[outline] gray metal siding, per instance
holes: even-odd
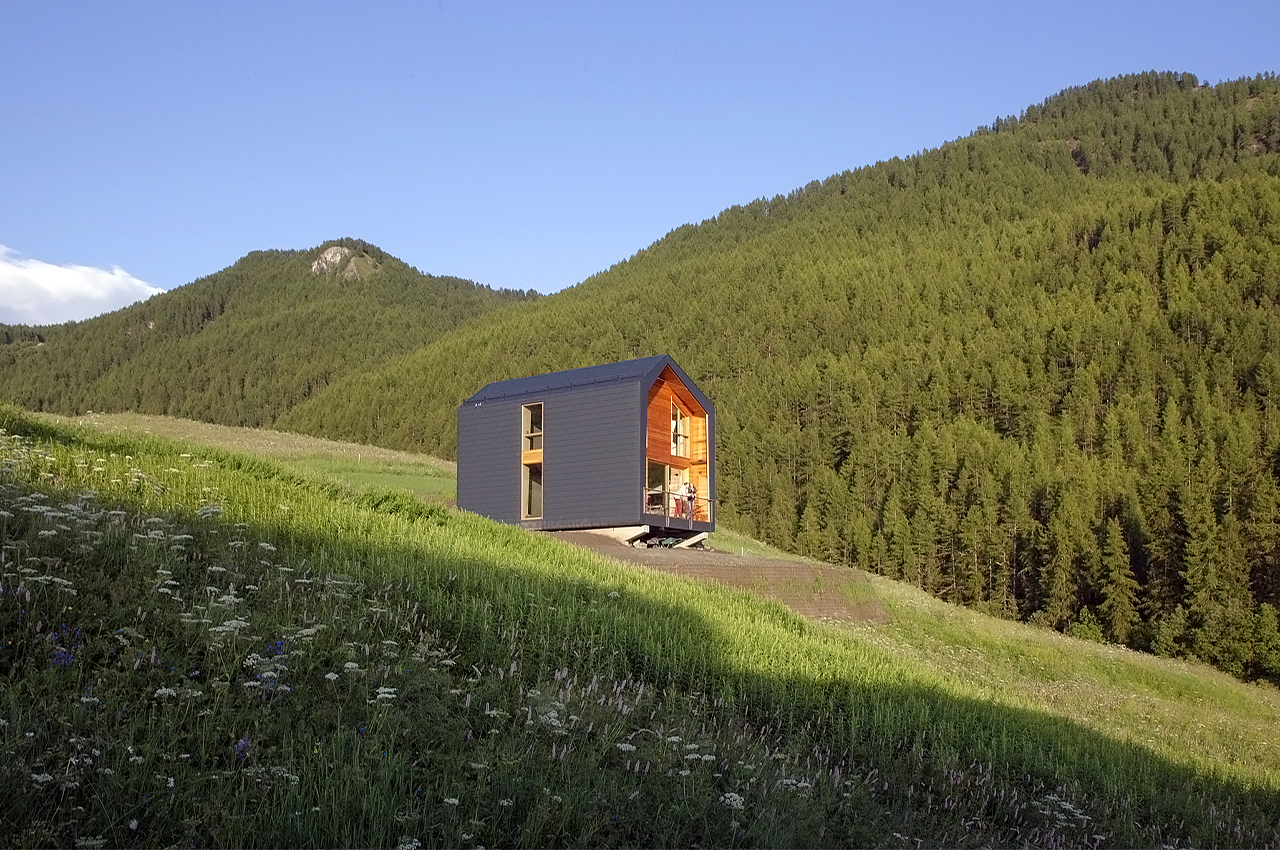
[[[641,514],[642,466],[636,461],[636,441],[643,441],[643,406],[639,383],[630,382],[605,386],[583,387],[550,394],[544,398],[544,515],[540,528],[565,528],[635,524]]]
[[[458,409],[457,501],[459,508],[506,522],[519,522],[520,518],[521,426],[521,407],[519,403],[486,403],[479,406],[466,404]]]

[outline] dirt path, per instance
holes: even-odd
[[[604,536],[587,532],[557,532],[554,537],[587,547],[621,561],[640,564],[656,570],[745,589],[779,601],[806,618],[822,622],[886,622],[888,616],[863,574],[857,570],[805,561],[795,561],[736,555],[704,549],[634,548]]]

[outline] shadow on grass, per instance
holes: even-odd
[[[957,696],[904,668],[825,674],[823,660],[841,660],[824,633],[784,609],[699,587],[680,601],[661,598],[664,580],[627,572],[567,546],[464,515],[408,508],[398,499],[360,499],[334,492],[351,510],[390,514],[421,526],[401,544],[309,529],[281,518],[255,524],[253,533],[314,573],[349,572],[372,595],[396,586],[438,633],[461,648],[462,662],[510,672],[522,692],[570,674],[650,685],[653,713],[693,707],[704,724],[720,722],[776,730],[776,741],[813,777],[826,776],[833,786],[826,803],[755,841],[778,844],[896,844],[911,835],[927,844],[1201,844],[1253,846],[1280,842],[1278,790],[1201,772],[1055,716]],[[199,822],[199,831],[153,832],[150,837],[165,844],[193,834],[206,840],[261,844],[372,843],[395,839],[392,822],[405,809],[430,812],[436,804],[412,771],[434,751],[500,746],[482,737],[490,706],[463,713],[443,705],[396,731],[393,749],[361,750],[365,726],[333,718],[334,704],[296,700],[281,709],[282,732],[306,759],[312,733],[330,736],[314,746],[357,754],[347,760],[319,760],[301,782],[326,807],[347,813],[317,835],[266,815],[210,809],[194,797],[174,798],[168,811],[175,822]],[[590,790],[554,823],[531,827],[539,809],[522,803],[504,844],[744,843],[707,830],[711,816],[680,802],[675,784],[655,775],[647,795],[616,796],[617,773],[596,770],[603,778],[572,778]],[[518,743],[502,752],[507,777],[531,787],[546,782],[558,763]],[[10,778],[5,832],[12,838],[40,811],[22,811],[34,795],[26,776]],[[49,674],[16,657],[2,683],[11,714],[28,685],[23,677]],[[779,652],[798,653],[818,663],[817,673],[765,672],[772,642]],[[130,627],[131,606],[113,606],[122,621],[94,624],[104,638]],[[176,735],[191,750],[204,746],[193,729],[155,729],[141,735]],[[126,444],[75,437],[71,444],[102,450],[128,449]],[[204,720],[216,736],[240,735],[237,722]],[[37,426],[26,434],[67,443],[66,433]],[[247,462],[238,471],[275,477],[279,468]],[[89,585],[106,588],[128,577],[97,575]],[[638,729],[653,718],[638,714],[622,722]],[[113,571],[105,561],[86,560],[81,568]],[[852,794],[840,796],[849,781],[835,776],[859,777]],[[495,801],[519,794],[495,786]],[[257,831],[237,832],[236,823],[255,823]],[[423,706],[442,698],[423,692]],[[458,840],[438,832],[436,844]],[[143,587],[155,577],[134,576]]]
[[[518,665],[531,687],[558,669],[582,663],[678,693],[704,695],[717,712],[749,718],[780,730],[791,748],[830,752],[825,769],[878,778],[869,804],[851,809],[862,822],[837,825],[842,813],[833,808],[825,840],[820,829],[797,836],[801,843],[886,842],[888,830],[921,836],[926,844],[961,842],[963,822],[984,822],[989,842],[1014,837],[1034,843],[1092,844],[1101,835],[1110,845],[1273,844],[1280,840],[1280,792],[1223,775],[1210,775],[1054,715],[959,696],[906,674],[868,677],[795,675],[751,670],[722,650],[726,628],[734,628],[690,604],[671,603],[624,591],[615,606],[595,605],[601,593],[625,584],[625,574],[555,542],[525,539],[530,533],[452,514],[445,522],[471,522],[493,537],[510,540],[514,558],[405,553],[400,547],[370,544],[367,556],[373,563],[414,564],[408,575],[387,573],[381,579],[406,579],[435,622],[475,656],[491,660],[512,657],[511,635],[519,635]],[[762,603],[748,607],[755,623],[800,641],[817,640],[818,629],[780,606]],[[580,578],[559,578],[521,567],[517,561],[540,554],[571,561]],[[331,541],[319,538],[296,540],[303,549],[321,549]],[[715,592],[704,588],[698,594],[715,604]],[[816,641],[814,652],[830,653]],[[282,526],[267,533],[292,533]]]

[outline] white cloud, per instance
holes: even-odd
[[[164,291],[134,277],[119,267],[108,270],[86,266],[72,265],[60,266],[22,257],[6,246],[0,245],[0,323],[11,324],[44,325],[87,319],[126,306]]]

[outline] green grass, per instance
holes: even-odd
[[[323,456],[317,456],[284,462],[288,468],[352,486],[359,489],[405,490],[426,501],[441,502],[453,500],[456,495],[456,476],[449,471],[440,469],[434,459],[418,462],[401,462],[355,461]]]
[[[71,419],[51,414],[31,414],[50,424],[66,423],[88,427],[107,434],[156,436],[181,441],[189,445],[221,449],[276,460],[289,470],[312,475],[359,490],[368,488],[405,490],[429,502],[452,501],[456,494],[456,464],[435,457],[284,432],[225,426],[170,417],[131,413],[92,413]]]
[[[352,491],[264,459],[160,439],[70,428],[0,409],[0,562],[0,800],[0,843],[5,845],[484,846],[747,846],[1274,845],[1280,843],[1280,702],[1274,689],[1245,685],[1199,667],[1153,659],[986,618],[877,578],[871,581],[894,618],[887,626],[821,627],[747,594],[611,562],[573,546],[400,495]]]
[[[717,551],[741,556],[762,557],[779,560],[794,561],[804,561],[803,556],[783,551],[730,529],[719,528],[715,531],[710,533],[706,541],[706,546]]]

